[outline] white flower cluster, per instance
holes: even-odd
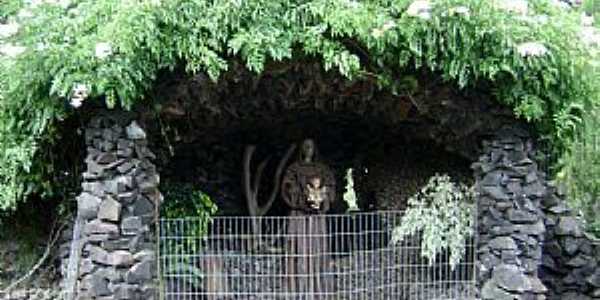
[[[70,105],[75,108],[80,108],[83,103],[84,100],[88,97],[89,93],[89,88],[84,84],[79,84],[75,85],[72,91],[72,95],[70,101]]]
[[[543,44],[536,42],[527,42],[520,44],[517,46],[517,50],[519,54],[523,57],[535,57],[542,56],[546,54],[547,54],[548,50]]]
[[[40,6],[38,5],[45,4],[49,4],[58,5],[64,8],[66,8],[71,4],[71,0],[28,0],[30,1],[26,1],[26,3],[33,7]]]
[[[21,46],[17,46],[13,44],[0,44],[0,56],[4,55],[5,56],[11,57],[15,57],[19,55],[24,52],[26,48]]]
[[[99,42],[101,43],[97,43],[95,47],[95,54],[96,58],[101,59],[107,58],[108,57],[113,53],[112,48],[110,44],[105,42]]]
[[[596,29],[597,28],[590,26],[586,26],[588,27],[583,27],[580,32],[580,36],[582,40],[585,45],[590,46],[600,47],[600,30]]]
[[[155,6],[161,6],[162,2],[161,0],[149,0],[149,4]]]
[[[501,9],[518,14],[522,15],[526,15],[527,14],[529,10],[528,3],[526,0],[502,0],[498,1],[495,1],[494,4],[497,8]]]
[[[581,18],[581,22],[582,26],[590,27],[594,25],[594,17],[591,15],[587,15],[586,13],[582,13]]]
[[[22,53],[27,49],[21,46],[15,45],[11,43],[0,43],[0,56],[16,57]],[[18,32],[20,25],[17,23],[12,22],[7,24],[0,24],[0,40],[8,38],[14,35]]]
[[[372,35],[377,38],[381,37],[387,31],[395,27],[397,27],[396,26],[395,22],[390,20],[383,24],[384,25],[380,28],[376,28],[372,30]]]
[[[469,16],[470,14],[470,10],[468,7],[464,6],[456,6],[458,7],[451,8],[450,11],[452,14],[456,14],[460,15]]]
[[[409,6],[406,12],[409,16],[418,17],[424,19],[429,19],[431,18],[431,14],[432,6],[430,1],[424,0],[418,0],[413,2],[409,5]]]
[[[551,0],[550,3],[555,6],[562,9],[570,9],[572,5],[564,1],[558,0]]]
[[[362,4],[355,0],[347,0],[345,1],[344,2],[345,6],[352,9],[356,9],[360,8],[361,5]]]
[[[4,24],[0,24],[0,39],[5,38],[12,36],[17,33],[19,29],[19,25],[18,24],[13,22],[13,23]]]

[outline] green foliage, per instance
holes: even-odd
[[[563,168],[558,175],[558,179],[566,185],[568,194],[568,200],[573,208],[583,216],[589,231],[600,237],[600,110],[586,114],[586,121],[581,132],[579,132],[566,155],[563,158],[562,162]]]
[[[399,226],[395,227],[392,236],[392,243],[400,243],[405,237],[421,233],[421,255],[431,263],[435,262],[437,256],[446,251],[450,252],[449,263],[452,269],[457,265],[464,256],[467,239],[474,233],[473,218],[474,220],[473,190],[463,185],[453,183],[448,175],[434,175],[419,192],[408,200],[408,207]]]
[[[201,282],[203,272],[196,266],[192,258],[183,254],[198,253],[202,247],[202,242],[208,232],[212,216],[219,210],[210,197],[201,191],[189,184],[168,184],[161,187],[165,200],[161,207],[161,216],[167,219],[161,226],[162,236],[177,237],[161,240],[161,246],[164,253],[172,253],[177,255],[165,257],[164,268],[162,275],[169,275],[165,278],[172,276],[182,276],[181,279],[191,286],[199,287]]]
[[[191,226],[185,230],[190,230],[189,235],[197,237],[206,235],[211,217],[217,212],[218,208],[209,196],[196,188],[190,184],[181,183],[177,184],[165,185],[161,187],[165,200],[161,207],[161,215],[167,219],[188,218],[192,218],[198,220],[197,225]]]
[[[530,1],[529,13],[522,15],[495,7],[496,1],[464,0],[434,0],[430,19],[407,14],[411,0],[365,0],[270,0],[224,1],[178,0],[168,1],[72,0],[60,5],[48,1],[25,8],[29,13],[10,17],[21,24],[19,32],[7,41],[26,48],[24,53],[13,58],[1,58],[0,81],[0,209],[13,208],[18,200],[29,193],[46,189],[40,183],[49,172],[43,168],[49,157],[39,151],[55,140],[57,123],[76,111],[68,105],[75,86],[86,86],[90,99],[104,100],[109,107],[131,108],[135,104],[142,104],[159,71],[182,65],[191,73],[205,72],[216,82],[233,59],[243,61],[248,68],[258,73],[271,61],[311,58],[321,62],[325,70],[336,71],[351,80],[366,77],[376,78],[382,87],[397,93],[411,93],[403,79],[416,69],[428,69],[463,88],[471,88],[478,85],[493,86],[496,99],[514,109],[516,115],[536,123],[541,133],[553,137],[558,149],[567,142],[580,122],[580,113],[598,100],[598,78],[588,66],[594,55],[578,38],[579,13],[557,9],[547,0]],[[543,55],[519,55],[519,46],[527,42],[539,43],[549,51]]]

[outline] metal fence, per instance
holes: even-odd
[[[441,254],[433,265],[421,257],[419,236],[414,236],[399,243],[391,244],[391,235],[394,227],[399,224],[402,212],[380,212],[337,215],[319,215],[308,217],[217,217],[208,223],[200,219],[161,219],[160,224],[160,249],[161,299],[475,299],[475,264],[474,241],[468,241],[466,248],[467,255],[459,265],[452,269],[448,262],[448,254]]]

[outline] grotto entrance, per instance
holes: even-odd
[[[433,141],[411,137],[404,132],[409,126],[392,127],[373,120],[314,115],[294,115],[294,121],[283,119],[276,123],[243,125],[239,128],[231,128],[220,130],[212,137],[204,136],[201,141],[177,144],[174,155],[161,172],[164,181],[160,189],[167,199],[174,195],[178,186],[192,184],[211,198],[219,209],[218,215],[247,215],[247,201],[242,180],[244,175],[244,154],[249,144],[256,149],[251,158],[250,176],[254,178],[259,164],[269,158],[258,190],[262,203],[270,197],[277,167],[292,145],[298,144],[305,138],[312,138],[316,142],[321,160],[333,169],[335,175],[337,200],[333,202],[330,212],[341,213],[348,210],[348,203],[342,200],[346,185],[346,176],[349,168],[353,169],[354,186],[360,211],[387,210],[400,210],[405,208],[406,202],[429,178],[437,173],[450,175],[457,180],[468,182],[471,178],[470,161],[461,155],[447,151]],[[278,193],[277,199],[268,211],[268,215],[287,215],[289,209]],[[286,167],[297,159],[299,149],[294,149]]]
[[[473,176],[469,167],[479,151],[479,140],[490,130],[497,129],[507,118],[513,122],[511,112],[500,108],[478,94],[466,94],[436,80],[415,79],[422,87],[399,96],[377,90],[371,81],[348,82],[308,65],[298,65],[290,69],[267,72],[258,78],[243,72],[237,73],[218,85],[207,84],[205,78],[184,79],[171,85],[169,95],[177,95],[161,107],[160,122],[148,122],[162,126],[151,131],[163,133],[154,142],[163,159],[159,166],[162,177],[161,190],[165,196],[161,224],[161,266],[167,298],[185,294],[201,296],[211,299],[298,299],[388,297],[403,299],[428,299],[432,297],[448,297],[447,289],[459,300],[474,296],[473,243],[467,245],[469,258],[455,271],[450,268],[445,257],[438,266],[430,266],[419,255],[418,236],[393,247],[390,242],[393,227],[399,222],[409,197],[413,195],[436,173],[449,175],[457,182],[471,183]],[[326,214],[314,216],[327,230],[296,232],[298,242],[310,244],[326,234],[325,247],[305,247],[306,251],[299,253],[286,248],[289,240],[290,208],[276,191],[274,204],[265,208],[261,217],[249,216],[246,191],[243,182],[245,170],[255,179],[261,161],[266,163],[261,182],[253,185],[260,203],[266,204],[276,186],[278,165],[288,166],[295,160],[296,154],[288,161],[281,162],[293,145],[308,137],[316,141],[322,161],[331,167],[335,176],[337,197]],[[347,184],[345,177],[349,169],[353,170],[354,187],[360,212],[348,212],[350,203],[343,200]],[[210,210],[212,201],[218,209],[212,221],[200,218],[190,223],[179,218],[186,216],[184,211]],[[299,255],[311,271],[290,272],[289,259]],[[252,158],[251,168],[244,169],[244,159]],[[254,151],[252,156],[245,156],[250,146]],[[459,282],[454,286],[448,286],[449,281]],[[371,271],[382,276],[369,276]],[[195,273],[205,280],[195,279]]]
[[[454,179],[465,182],[470,180],[469,160],[447,151],[430,141],[411,138],[398,129],[378,121],[319,114],[283,116],[281,121],[268,124],[243,125],[236,129],[221,130],[218,139],[205,138],[201,141],[180,145],[168,168],[163,169],[165,203],[163,214],[174,218],[169,201],[175,200],[177,186],[186,183],[209,196],[218,208],[217,216],[204,224],[201,219],[164,218],[161,222],[162,265],[166,297],[174,299],[186,293],[213,299],[322,299],[330,298],[361,299],[382,297],[386,299],[423,299],[446,296],[464,300],[474,296],[473,243],[468,243],[468,258],[456,269],[450,269],[446,257],[433,267],[420,257],[418,240],[416,236],[399,244],[391,245],[392,230],[400,221],[408,197],[414,194],[436,173],[451,175]],[[242,179],[244,175],[244,155],[247,145],[256,145],[251,171],[255,179],[257,166],[264,158],[272,157],[264,171],[257,195],[261,204],[268,202],[279,163],[291,145],[311,136],[316,141],[321,161],[331,167],[335,176],[337,196],[326,213],[312,216],[308,219],[290,215],[292,210],[278,194],[264,216],[248,217],[247,200]],[[349,168],[354,170],[354,187],[360,212],[348,211],[350,205],[343,197],[347,184],[345,177]],[[203,274],[204,281],[185,281],[193,273]],[[286,166],[296,160],[297,149]],[[204,240],[193,232],[203,232]],[[186,270],[179,267],[182,263],[187,265]]]

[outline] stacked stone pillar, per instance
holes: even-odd
[[[478,194],[478,248],[479,280],[482,299],[544,299],[547,290],[538,277],[538,270],[542,260],[542,249],[545,230],[543,213],[540,208],[540,202],[545,194],[544,179],[533,159],[533,149],[531,141],[526,132],[515,128],[506,128],[499,131],[489,140],[484,142],[482,156],[473,165],[476,181],[475,187]]]
[[[75,299],[143,299],[148,300],[157,298],[155,238],[154,229],[156,208],[162,199],[158,189],[159,177],[151,160],[155,157],[147,146],[146,134],[137,123],[126,118],[104,116],[94,118],[85,132],[85,139],[87,147],[87,170],[83,175],[82,192],[78,197],[78,216],[82,225],[80,256],[75,289]]]
[[[542,280],[549,289],[549,299],[554,300],[566,299],[581,300],[600,299],[600,241],[594,241],[592,237],[584,232],[584,227],[580,219],[576,218],[566,204],[564,191],[549,183],[547,187],[548,192],[542,203],[542,207],[546,215],[546,232],[541,273],[540,276]]]

